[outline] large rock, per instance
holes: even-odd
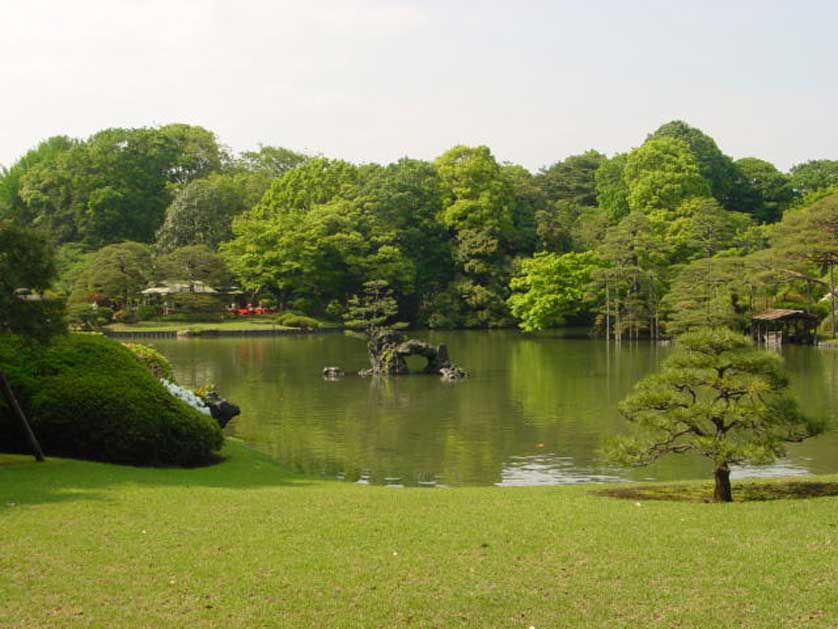
[[[417,339],[405,339],[401,333],[388,329],[382,329],[373,334],[368,342],[368,351],[371,367],[360,372],[361,376],[382,375],[405,375],[410,373],[406,360],[406,356],[423,356],[427,361],[422,373],[433,374],[440,374],[441,370],[453,367],[445,344],[434,345]]]
[[[216,420],[222,429],[235,417],[239,415],[241,411],[239,407],[226,401],[214,392],[210,392],[205,399],[205,402],[210,411],[211,416]]]

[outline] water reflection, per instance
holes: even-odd
[[[620,470],[603,463],[596,455],[604,437],[626,429],[615,407],[639,378],[652,371],[671,348],[649,343],[624,343],[618,348],[599,341],[527,337],[510,331],[427,333],[420,335],[433,343],[447,342],[453,358],[469,370],[470,379],[447,386],[431,375],[369,380],[352,375],[366,363],[364,344],[340,335],[316,335],[304,337],[234,338],[153,341],[174,363],[177,380],[190,387],[212,382],[243,410],[227,430],[299,471],[331,479],[341,476],[349,482],[386,483],[415,486],[430,482],[448,485],[535,484],[620,480],[710,478],[710,463],[700,458],[672,457],[647,468]],[[812,348],[792,347],[783,349],[792,378],[792,386],[807,412],[831,416],[838,405],[838,352],[823,352]],[[835,433],[792,447],[787,461],[770,468],[745,468],[734,473],[750,475],[838,472],[838,438]],[[324,365],[340,365],[348,375],[338,382],[323,381],[319,374]]]

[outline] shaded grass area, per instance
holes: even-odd
[[[591,487],[396,489],[308,479],[291,474],[270,460],[231,440],[222,465],[187,470],[134,468],[56,459],[40,466],[26,457],[0,456],[0,626],[291,626],[295,627],[440,626],[554,627],[559,626],[835,626],[838,622],[838,600],[834,589],[838,573],[838,497],[712,505],[683,502],[610,500],[591,494]],[[817,482],[836,484],[838,477],[820,477]]]
[[[733,481],[733,502],[744,502],[778,500],[791,500],[838,496],[838,481],[831,481],[805,480]],[[712,484],[693,483],[678,483],[674,484],[663,484],[611,487],[594,491],[595,495],[633,500],[654,500],[709,503],[713,501],[714,488]]]

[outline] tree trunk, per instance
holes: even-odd
[[[40,462],[44,462],[44,455],[40,445],[31,428],[22,409],[19,405],[9,384],[4,375],[0,372],[0,391],[8,404],[12,413],[18,420],[25,435],[29,443],[36,461]]]
[[[726,463],[716,468],[714,473],[715,479],[714,502],[732,502],[732,494],[730,482],[730,470]]]

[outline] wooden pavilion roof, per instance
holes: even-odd
[[[819,318],[814,315],[810,314],[802,310],[786,309],[770,309],[751,317],[752,320],[761,321],[772,321],[794,319],[801,319],[814,320]]]

